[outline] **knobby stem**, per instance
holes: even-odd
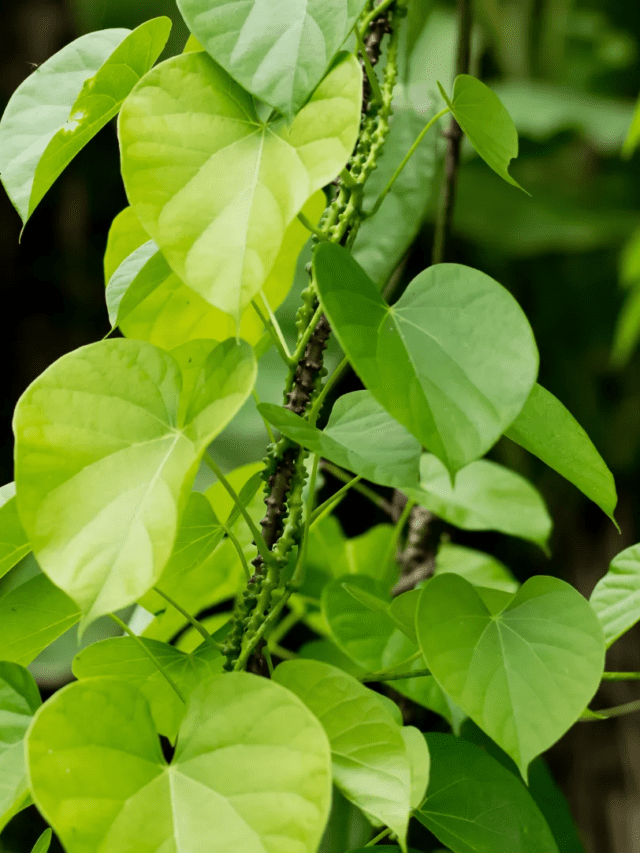
[[[109,616],[119,627],[133,639],[143,652],[153,663],[182,702],[186,704],[186,699],[174,681],[162,665],[142,641],[130,628],[130,627],[114,614],[110,613]]]
[[[447,106],[435,115],[427,124],[420,133],[399,165],[376,201],[370,211],[364,213],[365,219],[374,216],[379,209],[387,195],[413,155],[426,134],[436,122],[450,111],[450,108]]]
[[[316,226],[307,218],[305,214],[302,211],[298,213],[297,218],[305,228],[313,234],[321,241],[328,241],[328,237],[321,229]]]
[[[360,25],[359,32],[363,38],[370,24],[390,7],[396,0],[382,0],[374,9],[365,16]]]
[[[306,348],[318,322],[323,313],[322,307],[318,306],[315,311],[307,328],[297,344],[296,349],[291,359],[292,365],[297,365],[304,355]]]
[[[187,611],[183,608],[167,594],[161,590],[158,586],[153,586],[154,591],[167,601],[171,606],[184,616],[184,617],[204,639],[208,643],[215,645],[217,648],[222,649],[222,644],[214,640],[204,626]]]
[[[357,26],[354,31],[356,36],[357,45],[363,60],[367,77],[376,102],[379,104],[383,104],[383,97],[379,82],[372,65],[361,34]]]
[[[304,573],[306,558],[308,537],[315,498],[315,491],[319,461],[319,454],[314,454],[311,475],[309,480],[307,501],[305,509],[305,517],[302,542],[298,555],[296,564],[292,578],[292,583],[297,586],[301,586]]]
[[[247,644],[242,650],[234,666],[234,671],[240,671],[244,669],[250,656],[262,638],[271,626],[275,624],[288,600],[291,595],[295,590],[291,587],[284,591],[280,599],[262,622],[248,640]]]

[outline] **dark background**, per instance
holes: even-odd
[[[509,288],[524,308],[535,332],[541,354],[540,382],[562,400],[587,431],[616,476],[620,535],[602,513],[567,483],[505,439],[492,452],[493,457],[531,478],[547,499],[555,524],[550,561],[529,544],[493,534],[460,534],[457,540],[499,555],[522,581],[535,571],[563,577],[587,596],[616,553],[640,539],[640,355],[637,351],[624,368],[611,367],[611,345],[625,293],[618,280],[621,249],[640,225],[640,154],[625,162],[619,150],[640,85],[640,11],[636,0],[513,0],[480,0],[474,11],[482,26],[475,41],[476,73],[493,84],[516,119],[520,133],[520,155],[511,172],[533,194],[531,199],[501,181],[475,158],[463,162],[454,231],[446,258],[478,267]],[[3,383],[0,418],[0,484],[13,479],[11,417],[17,397],[42,370],[67,351],[101,338],[109,329],[103,294],[102,259],[111,218],[127,204],[119,174],[114,123],[109,124],[75,160],[37,208],[19,245],[20,220],[4,193],[0,191],[0,255]],[[589,853],[635,853],[640,850],[640,714],[600,723],[578,724],[546,757],[567,796]],[[170,1],[78,0],[7,0],[0,8],[0,109],[31,70],[82,32],[113,26],[132,27],[152,16],[174,12]],[[432,37],[418,42],[416,68],[452,78],[453,9],[443,4],[432,11]],[[610,649],[608,670],[640,670],[639,632],[635,629]],[[594,701],[594,707],[606,707],[640,697],[640,684],[609,684]],[[407,277],[428,265],[433,229],[427,221],[408,261]],[[342,517],[349,533],[358,532],[357,504],[347,505]],[[180,50],[187,32],[178,25],[167,52]]]

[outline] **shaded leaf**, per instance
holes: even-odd
[[[640,544],[636,544],[622,551],[611,561],[607,573],[599,580],[591,594],[590,603],[602,626],[607,647],[611,645],[621,636],[640,620]]]
[[[411,796],[411,809],[417,809],[423,801],[428,787],[430,766],[430,757],[427,745],[424,737],[420,730],[412,726],[404,726],[401,730],[411,768],[412,791]]]
[[[519,584],[507,567],[494,557],[479,551],[447,542],[442,544],[437,552],[435,574],[453,573],[460,575],[475,586],[489,587],[513,593],[517,591]]]
[[[640,340],[640,286],[631,288],[625,299],[617,319],[612,345],[611,358],[612,365],[617,368],[622,368],[628,363]]]
[[[52,832],[50,828],[47,828],[40,836],[37,841],[32,850],[32,853],[46,853],[49,849],[52,837]]]

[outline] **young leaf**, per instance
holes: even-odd
[[[396,304],[388,306],[373,283],[343,247],[324,242],[314,252],[314,271],[322,304],[341,345],[364,384],[382,406],[445,463],[451,474],[483,455],[518,415],[534,384],[538,367],[538,354],[531,329],[520,307],[506,289],[480,271],[457,264],[438,264],[417,275]]]
[[[440,517],[462,529],[477,530],[496,530],[534,542],[546,550],[552,527],[552,522],[543,499],[533,485],[516,473],[496,463],[484,459],[473,462],[457,473],[453,488],[449,475],[440,461],[433,454],[424,454],[421,461],[421,481],[419,489],[410,488],[405,490],[408,496]]]
[[[73,662],[73,673],[77,679],[105,676],[114,677],[138,687],[147,699],[153,720],[158,732],[174,742],[185,711],[185,706],[154,663],[131,637],[114,637],[96,642],[79,652]],[[153,656],[178,686],[183,696],[187,698],[198,683],[211,675],[221,673],[224,661],[219,650],[212,643],[203,643],[192,654],[188,655],[165,643],[144,638],[143,642]]]
[[[88,850],[238,850],[255,851],[285,849],[308,853],[316,852],[329,811],[331,788],[331,761],[329,743],[319,722],[299,699],[276,683],[244,673],[230,673],[205,679],[191,694],[172,763],[166,764],[145,698],[135,687],[116,679],[94,678],[71,684],[55,694],[37,714],[27,737],[29,774],[35,802],[59,836],[67,853],[84,853]],[[215,843],[211,842],[212,825],[215,829]]]
[[[427,798],[415,815],[441,842],[447,844],[453,853],[533,853],[560,853],[548,826],[536,804],[522,782],[485,751],[461,738],[434,732],[425,735],[431,757],[431,772]]]
[[[283,662],[276,668],[273,678],[300,698],[321,722],[329,739],[332,751],[333,780],[344,796],[381,824],[389,826],[398,836],[404,850],[406,846],[406,834],[411,808],[412,781],[410,764],[401,728],[379,700],[379,696],[342,671],[330,665],[310,660],[297,660]]]
[[[440,92],[450,108],[453,115],[476,151],[488,166],[509,183],[527,193],[511,176],[508,171],[510,161],[518,155],[518,137],[516,128],[509,114],[495,93],[481,81],[469,75],[463,74],[457,76],[454,82],[453,95],[451,101],[440,85]]]
[[[461,576],[474,585],[498,589],[513,593],[517,591],[519,584],[508,568],[494,557],[479,551],[447,542],[442,544],[437,552],[435,574],[455,573]]]
[[[640,620],[640,543],[621,551],[611,562],[608,571],[597,583],[590,597],[590,603],[602,626],[607,647],[611,646],[614,642]]]
[[[22,526],[18,515],[16,499],[14,494],[0,506],[0,578],[4,575],[29,553],[31,546]]]
[[[335,403],[326,427],[322,431],[308,424],[304,419],[290,411],[273,404],[261,404],[258,408],[265,418],[285,436],[336,464],[377,484],[402,488],[419,482],[420,443],[402,425],[392,418],[368,391],[356,391],[342,396]]]
[[[290,126],[279,118],[264,122],[259,119],[251,96],[237,85],[205,52],[177,55],[151,71],[129,95],[120,113],[119,126],[123,177],[130,202],[145,229],[155,241],[176,275],[204,299],[239,322],[243,311],[263,287],[281,249],[286,230],[311,195],[335,177],[345,165],[356,141],[360,120],[362,73],[355,57],[347,58],[334,67]]]
[[[561,402],[540,385],[536,384],[519,415],[506,432],[506,436],[532,453],[571,482],[593,501],[615,522],[613,515],[617,500],[613,476],[586,433]]]
[[[557,578],[538,576],[529,579],[501,612],[491,613],[476,589],[460,576],[445,574],[433,578],[425,584],[417,607],[416,626],[420,646],[427,665],[442,688],[516,763],[525,779],[530,761],[560,738],[578,718],[598,688],[604,665],[604,637],[594,612],[582,596],[572,587]]]
[[[52,837],[52,830],[48,827],[40,836],[37,841],[32,850],[32,853],[48,853]]]
[[[209,442],[225,427],[250,393],[256,374],[255,358],[248,345],[230,340],[213,348],[201,369],[197,385],[187,400],[180,392],[182,378],[176,360],[147,343],[115,339],[83,347],[59,359],[31,384],[19,401],[15,411],[17,500],[21,519],[42,570],[81,607],[85,623],[135,601],[157,581],[171,555],[178,521],[184,509],[199,460]]]
[[[248,91],[277,109],[289,120],[297,113],[317,86],[363,8],[365,0],[307,0],[303,5],[294,0],[282,0],[275,4],[269,0],[253,0],[248,4],[231,5],[225,0],[179,0],[178,6],[190,30],[213,58]]]
[[[42,198],[56,179],[81,149],[118,111],[122,103],[133,87],[155,62],[165,45],[171,28],[171,19],[160,17],[146,22],[132,32],[122,29],[106,30],[87,34],[68,45],[44,63],[18,87],[7,107],[0,123],[0,172],[6,191],[25,224]]]
[[[24,754],[24,736],[34,714],[41,703],[38,688],[31,674],[21,666],[14,663],[0,662],[0,831],[13,816],[31,803],[26,773]]]
[[[147,340],[164,349],[169,350],[193,339],[223,340],[235,334],[235,324],[229,315],[212,306],[193,290],[185,285],[171,269],[153,241],[151,241],[154,251],[150,256],[142,245],[122,262],[107,284],[106,298],[111,323],[118,326],[126,337]],[[286,297],[293,281],[298,257],[310,234],[297,218],[291,222],[286,231],[281,249],[261,292],[274,312]],[[266,330],[253,306],[249,305],[242,313],[239,336],[254,346]],[[303,212],[314,223],[318,221],[325,206],[325,194],[319,189],[303,206]],[[259,306],[266,312],[258,295]]]

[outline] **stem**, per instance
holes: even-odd
[[[131,630],[129,626],[113,613],[108,613],[110,618],[137,643],[144,653],[153,663],[182,702],[186,704],[186,700],[177,685],[161,664],[138,636]]]
[[[183,616],[195,629],[203,638],[208,643],[210,643],[221,649],[222,645],[214,640],[204,626],[188,612],[183,608],[167,594],[158,587],[154,585],[153,589]]]
[[[267,665],[269,673],[269,677],[272,677],[274,669],[273,662],[271,657],[271,653],[268,646],[266,644],[263,648],[263,652]]]
[[[321,229],[316,226],[307,218],[305,214],[302,211],[298,213],[297,217],[303,226],[317,237],[321,241],[328,241],[328,237]]]
[[[420,133],[399,165],[376,201],[372,209],[364,214],[366,218],[372,217],[377,212],[396,181],[413,155],[426,134],[437,121],[443,116],[450,112],[448,105],[435,115],[430,120]]]
[[[306,608],[301,611],[295,611],[293,610],[277,625],[269,636],[268,640],[275,645],[279,645],[281,641],[286,635],[304,616],[306,612]]]
[[[390,503],[372,489],[363,484],[358,482],[361,477],[355,477],[351,478],[346,472],[332,463],[323,459],[321,467],[337,479],[346,484],[351,488],[358,492],[368,499],[382,511],[391,516],[392,508]],[[333,500],[336,495],[332,495],[323,505],[324,506]]]
[[[604,672],[602,676],[602,681],[617,681],[636,680],[640,680],[640,672]]]
[[[276,622],[279,615],[286,604],[294,589],[290,588],[285,591],[280,599],[273,608],[251,637],[246,646],[241,652],[234,666],[234,671],[239,671],[243,670],[251,654],[268,629]]]
[[[399,680],[411,678],[423,677],[432,675],[432,671],[426,668],[403,673],[375,674],[366,675],[361,677],[360,680],[365,683],[372,682],[381,682]]]
[[[237,494],[217,464],[209,454],[205,452],[204,460],[209,467],[217,477],[236,505],[248,526],[254,539],[258,549],[265,562],[269,562],[270,558],[270,553],[262,535],[244,507]]]
[[[382,0],[382,2],[366,15],[361,24],[360,28],[360,32],[363,36],[371,23],[388,9],[396,0]]]
[[[315,453],[313,459],[311,475],[309,481],[307,502],[305,510],[305,518],[302,541],[292,579],[292,583],[297,586],[301,585],[304,574],[304,569],[306,560],[307,546],[309,531],[315,498],[315,491],[319,461],[319,454]]]
[[[252,574],[249,568],[244,552],[240,543],[235,535],[228,525],[224,525],[224,529],[226,534],[232,542],[238,555],[247,580],[249,580]]]
[[[364,846],[367,847],[374,846],[377,842],[387,837],[393,831],[389,828],[387,828],[381,832],[377,835],[369,842]]]
[[[292,357],[292,363],[297,364],[302,358],[310,339],[314,332],[318,322],[323,314],[323,310],[321,306],[318,306],[304,334],[300,338],[295,351]]]
[[[331,389],[340,378],[343,373],[349,366],[348,358],[345,356],[333,373],[328,379],[314,403],[308,415],[308,422],[314,427],[317,419],[325,399]]]
[[[337,504],[338,504],[352,487],[356,488],[361,477],[357,476],[347,482],[346,485],[328,499],[315,510],[311,517],[311,524],[315,523]]]
[[[261,416],[267,432],[269,439],[272,444],[275,443],[275,437],[270,424],[265,418]],[[252,390],[252,395],[258,407],[261,403],[261,400],[257,392],[254,387]]]
[[[415,504],[414,500],[407,500],[398,520],[395,525],[383,563],[385,567],[395,559],[401,534]]]
[[[595,713],[606,719],[633,713],[640,710],[640,700],[636,700],[621,705],[606,709],[598,710],[593,713]],[[597,722],[601,720],[598,718],[580,718],[577,722]]]
[[[379,82],[372,65],[361,34],[357,26],[354,31],[356,36],[357,45],[363,60],[367,78],[377,104],[383,104],[383,98]]]
[[[252,299],[251,304],[264,326],[271,336],[276,348],[287,367],[291,365],[291,356],[281,330],[274,316],[269,319],[264,314],[257,303],[255,299]]]
[[[361,681],[368,680],[372,681],[385,680],[391,680],[408,677],[406,673],[397,674],[394,671],[397,667],[401,667],[411,663],[415,660],[421,658],[422,654],[421,650],[419,650],[411,656],[388,670],[368,674],[360,678]]]
[[[340,174],[341,181],[347,188],[351,190],[355,189],[358,185],[351,175],[351,174],[345,167]]]

